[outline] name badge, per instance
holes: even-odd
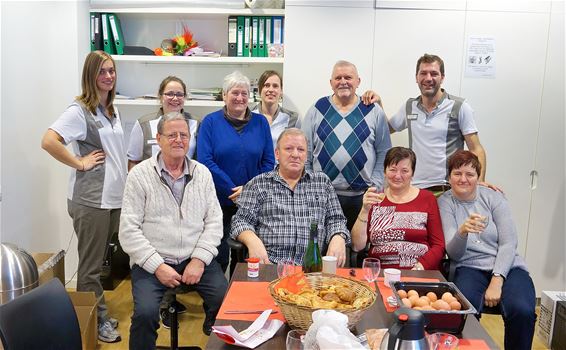
[[[149,139],[151,140],[147,140],[147,144],[150,145],[155,145],[157,144],[157,140],[155,139]]]
[[[418,114],[410,114],[407,116],[408,120],[417,120],[418,118]]]
[[[103,128],[103,125],[101,121],[97,120],[96,122],[95,120],[95,124],[98,129]]]

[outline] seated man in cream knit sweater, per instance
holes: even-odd
[[[227,288],[227,282],[215,258],[222,235],[222,215],[211,174],[207,168],[199,163],[186,157],[190,135],[188,125],[182,114],[174,112],[164,116],[158,124],[157,142],[162,149],[157,155],[144,161],[132,169],[128,176],[124,196],[120,224],[119,239],[124,250],[130,257],[134,311],[130,332],[130,349],[154,349],[159,325],[159,305],[164,293],[170,288],[176,288],[183,284],[193,285],[204,301],[203,305],[206,315],[203,330],[208,336]]]

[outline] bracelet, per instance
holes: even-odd
[[[360,218],[359,214],[357,218],[357,219],[363,223],[367,223],[369,221],[367,219],[363,220],[365,219]]]

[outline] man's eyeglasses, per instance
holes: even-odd
[[[176,97],[180,99],[185,97],[186,95],[185,93],[177,92],[167,92],[163,94],[163,95],[171,99],[174,99],[172,98]]]
[[[176,141],[179,136],[182,141],[185,141],[189,139],[189,135],[186,133],[174,132],[176,133],[172,133],[164,135],[162,136],[168,137],[166,138],[170,141]]]

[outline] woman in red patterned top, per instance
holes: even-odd
[[[411,185],[416,163],[416,156],[412,150],[402,147],[393,147],[386,153],[384,164],[387,187],[382,194],[374,187],[370,187],[363,197],[363,205],[355,224],[352,229],[352,243],[354,251],[359,251],[366,248],[369,242],[368,256],[381,259],[381,268],[394,268],[420,270],[427,269],[439,269],[441,260],[444,255],[445,247],[444,236],[439,211],[435,196],[430,192]]]

